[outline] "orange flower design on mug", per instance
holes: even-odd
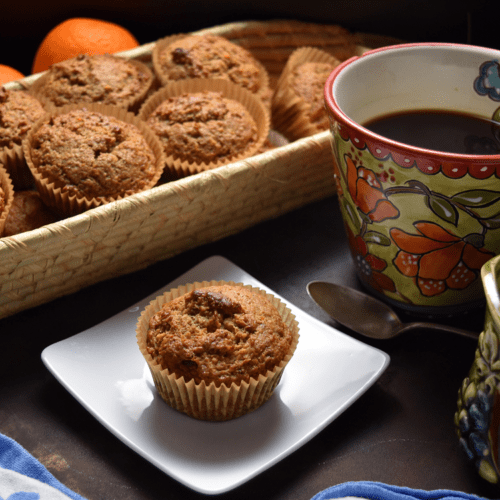
[[[456,290],[464,289],[472,283],[478,276],[478,272],[485,263],[495,255],[491,252],[482,249],[484,237],[480,234],[475,233],[462,238],[455,235],[432,222],[419,222],[414,224],[419,234],[410,234],[398,228],[390,229],[390,236],[399,249],[393,262],[398,270],[405,276],[415,278],[417,286],[422,294],[429,297],[441,294],[449,288]]]
[[[386,219],[399,217],[399,211],[387,198],[381,185],[374,172],[362,166],[356,167],[352,159],[346,155],[345,159],[347,167],[347,180],[349,193],[357,207],[374,222],[379,222]]]

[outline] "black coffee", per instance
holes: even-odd
[[[373,119],[362,125],[366,128],[382,136],[410,145],[433,150],[460,154],[487,155],[500,154],[500,124],[480,117],[451,111],[431,110],[414,111],[395,113]]]

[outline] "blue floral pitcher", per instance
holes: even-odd
[[[469,457],[474,463],[481,477],[492,483],[498,484],[500,480],[500,462],[499,453],[500,423],[500,292],[499,288],[500,278],[500,255],[493,258],[484,265],[481,270],[482,281],[486,297],[486,311],[484,328],[479,338],[474,360],[468,376],[464,380],[458,394],[458,408],[455,414],[455,424],[461,446]]]

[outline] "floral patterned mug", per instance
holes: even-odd
[[[415,146],[382,136],[363,126],[376,118],[396,113],[419,111],[424,114],[434,111],[461,113],[500,122],[500,51],[472,46],[438,43],[391,45],[347,60],[333,71],[325,85],[325,103],[330,118],[335,182],[344,223],[357,273],[364,285],[381,298],[410,312],[427,315],[448,314],[473,308],[485,301],[480,276],[480,268],[500,251],[500,127],[491,126],[491,138],[469,137],[473,144],[487,147],[486,152],[447,152]]]

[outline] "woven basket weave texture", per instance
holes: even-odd
[[[168,183],[36,230],[9,237],[0,238],[0,318],[36,306],[103,280],[132,272],[200,245],[226,237],[267,219],[273,218],[314,201],[333,195],[335,191],[329,133],[325,131],[239,162]],[[289,55],[300,45],[317,46],[343,60],[355,54],[358,49],[359,39],[337,26],[327,26],[291,21],[251,22],[224,25],[200,31],[222,35],[251,50],[269,70],[271,82],[276,81]],[[151,63],[152,43],[124,53],[129,57]],[[38,75],[31,75],[20,82],[28,87]]]

